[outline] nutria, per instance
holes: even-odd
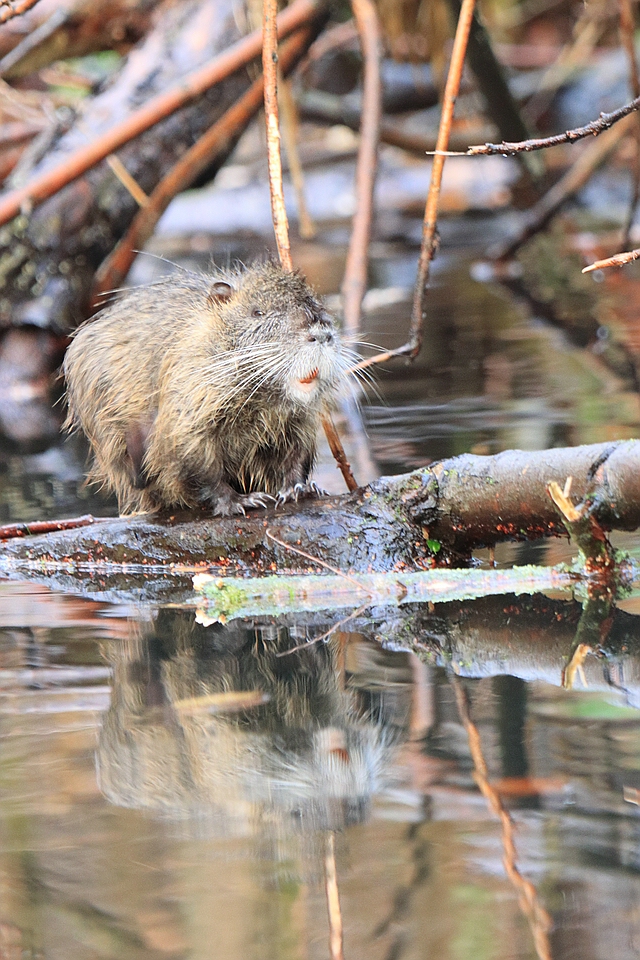
[[[273,498],[283,501],[314,490],[308,479],[314,461],[321,408],[334,397],[345,377],[348,361],[334,322],[303,278],[269,262],[207,276],[184,270],[145,287],[132,289],[78,329],[64,363],[69,405],[67,428],[82,427],[92,446],[95,460],[89,478],[116,492],[121,513],[204,506],[220,516],[244,512],[244,507],[265,506]]]

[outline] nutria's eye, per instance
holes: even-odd
[[[229,283],[222,281],[216,281],[211,286],[208,296],[209,302],[222,301],[224,302],[229,300],[233,293],[233,289]]]
[[[258,308],[254,307],[251,312],[251,316],[256,319],[262,318],[264,316],[264,312]]]

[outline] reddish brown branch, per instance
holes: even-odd
[[[268,168],[272,215],[275,236],[280,262],[284,270],[293,271],[289,237],[288,222],[283,191],[277,87],[278,65],[277,32],[276,26],[277,0],[263,0],[263,43],[262,58],[264,81],[264,101],[267,138]]]
[[[202,68],[192,73],[133,113],[102,136],[73,154],[62,163],[36,177],[22,187],[12,191],[0,200],[0,226],[16,215],[25,207],[30,208],[40,203],[69,183],[81,176],[111,153],[130,141],[260,55],[261,45],[261,31],[254,31]],[[310,21],[318,10],[321,0],[296,0],[278,16],[278,33],[282,37]]]
[[[90,515],[84,515],[79,517],[60,520],[38,521],[26,523],[17,523],[0,526],[0,541],[63,530],[69,530],[89,525],[101,521]]]
[[[426,316],[426,297],[430,272],[430,265],[437,249],[438,239],[436,231],[438,206],[445,159],[444,152],[447,150],[456,99],[459,91],[466,50],[475,6],[475,0],[463,0],[455,36],[449,69],[443,97],[442,112],[432,169],[430,185],[425,209],[421,250],[418,266],[418,275],[415,287],[410,335],[410,341],[412,348],[410,355],[414,357],[419,353],[422,341],[424,323]]]
[[[364,73],[362,117],[356,174],[356,206],[342,286],[345,331],[352,336],[358,334],[362,301],[366,290],[368,256],[373,208],[381,114],[380,46],[381,42],[380,28],[375,6],[371,0],[352,0],[352,8],[359,32],[364,61]]]
[[[251,87],[200,139],[174,166],[154,190],[143,209],[139,211],[127,232],[97,272],[92,297],[92,308],[98,308],[100,297],[122,284],[138,252],[150,238],[160,217],[177,193],[188,188],[194,181],[213,161],[218,154],[226,151],[229,144],[245,126],[248,121],[259,109],[263,100],[263,79],[261,75]],[[304,30],[284,44],[281,56],[281,67],[285,74],[291,69],[307,49],[311,36],[310,30]]]
[[[22,2],[12,3],[5,0],[0,11],[0,24],[5,23],[14,18],[25,13],[37,4],[40,0],[22,0]]]
[[[413,305],[409,340],[400,347],[376,355],[361,362],[355,369],[363,369],[374,364],[385,362],[399,356],[407,356],[413,359],[419,353],[422,343],[426,298],[431,263],[437,248],[437,214],[444,163],[448,146],[456,98],[459,91],[465,55],[476,0],[463,0],[453,45],[452,55],[443,98],[442,110],[423,224],[423,235]]]
[[[347,460],[339,435],[329,412],[326,410],[322,417],[322,425],[330,448],[333,455],[342,474],[349,491],[353,491],[357,489],[358,485],[353,475],[350,464]]]
[[[277,0],[263,0],[263,54],[264,98],[267,135],[268,167],[273,224],[280,262],[284,270],[293,271],[293,264],[291,255],[287,217],[283,192],[277,93],[278,60],[276,22]],[[323,428],[332,452],[344,477],[349,490],[355,489],[357,484],[352,474],[338,434],[328,412],[322,416]]]

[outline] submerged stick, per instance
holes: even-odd
[[[367,602],[367,606],[380,605],[398,606],[410,603],[442,603],[510,593],[533,594],[547,590],[570,589],[579,578],[577,574],[560,567],[543,567],[528,565],[506,570],[435,569],[403,574],[350,574],[347,580],[344,576],[316,575],[271,576],[248,578],[221,577],[199,572],[193,579],[194,588],[205,600],[199,609],[200,623],[254,616],[267,616],[294,612],[343,609]]]

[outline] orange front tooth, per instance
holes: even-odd
[[[316,367],[309,375],[309,376],[305,378],[301,378],[299,382],[303,384],[310,384],[313,380],[317,378],[319,371]]]

